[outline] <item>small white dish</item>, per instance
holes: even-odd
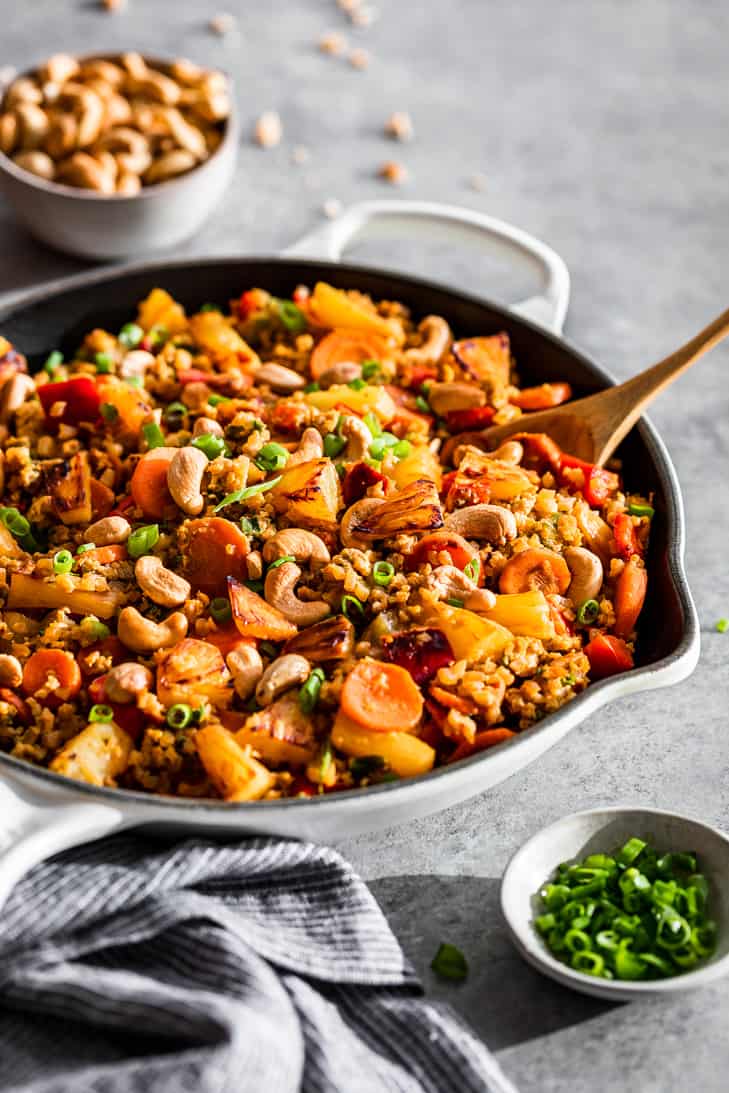
[[[540,831],[519,849],[508,864],[501,884],[501,906],[511,938],[522,957],[539,971],[562,984],[580,992],[613,1001],[659,998],[707,985],[729,972],[729,838],[717,829],[694,819],[669,812],[644,808],[608,807],[567,815]],[[532,924],[537,911],[537,894],[561,862],[582,859],[590,853],[611,853],[633,836],[637,836],[663,851],[695,851],[699,860],[698,867],[710,884],[709,914],[718,924],[717,948],[713,956],[695,970],[663,980],[639,981],[606,980],[575,971],[552,955]]]

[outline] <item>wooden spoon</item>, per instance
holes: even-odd
[[[705,353],[729,334],[729,309],[687,343],[658,363],[621,384],[584,398],[551,409],[524,414],[512,423],[486,429],[481,435],[490,450],[513,434],[519,432],[545,432],[565,451],[581,459],[601,465],[609,458],[652,400]]]

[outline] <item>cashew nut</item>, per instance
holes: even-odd
[[[118,64],[102,59],[85,60],[80,64],[79,74],[82,80],[101,80],[113,87],[119,87],[125,79],[125,72]]]
[[[599,557],[594,553],[586,548],[580,547],[567,547],[564,552],[564,557],[572,576],[567,592],[568,596],[578,608],[585,601],[597,598],[603,583],[603,566]]]
[[[177,149],[162,155],[154,161],[144,174],[144,182],[151,185],[162,182],[187,172],[195,166],[197,161],[191,153],[181,149]]]
[[[46,112],[38,106],[31,103],[23,103],[16,107],[15,113],[19,124],[20,145],[21,150],[28,151],[38,149],[47,136],[49,128],[49,121]]]
[[[273,661],[266,669],[260,679],[255,691],[256,701],[262,706],[268,705],[275,701],[280,695],[294,686],[304,682],[309,676],[311,669],[308,660],[299,654],[284,654]]]
[[[144,74],[131,74],[131,79],[126,82],[130,92],[153,101],[167,105],[175,105],[180,99],[181,89],[176,82],[162,73],[145,67]]]
[[[203,134],[199,128],[186,120],[176,107],[164,107],[157,112],[161,114],[170,134],[178,146],[191,154],[198,160],[205,160],[208,155],[207,145]]]
[[[496,597],[494,593],[486,589],[476,587],[471,579],[462,571],[455,566],[450,564],[436,567],[426,580],[425,586],[437,594],[439,598],[445,600],[453,598],[463,601],[463,605],[466,609],[477,612],[486,612],[492,609],[496,603]]]
[[[271,562],[281,557],[290,556],[294,558],[299,562],[311,562],[318,565],[324,565],[330,561],[330,553],[325,544],[320,537],[308,530],[297,528],[287,528],[278,532],[266,542],[263,548],[263,557],[266,562]]]
[[[476,385],[461,381],[441,382],[431,384],[428,390],[428,401],[432,410],[440,416],[445,416],[448,412],[474,408],[485,405],[486,399],[485,392]]]
[[[222,438],[224,434],[223,427],[216,421],[206,417],[200,417],[195,422],[193,430],[193,437],[197,437],[203,435],[211,435]]]
[[[7,654],[2,654],[0,657],[0,686],[15,689],[20,686],[23,676],[23,670],[20,661],[14,656]]]
[[[187,515],[196,516],[204,509],[205,500],[201,490],[202,481],[209,459],[200,449],[189,446],[178,449],[169,466],[167,474],[167,482],[168,488],[175,502]]]
[[[0,115],[0,151],[6,155],[11,155],[16,146],[19,135],[19,126],[17,116],[13,113],[8,112]]]
[[[142,184],[140,179],[137,175],[122,171],[118,174],[116,185],[116,192],[128,196],[132,196],[138,193],[141,189]]]
[[[120,516],[107,516],[90,525],[85,532],[85,539],[98,546],[102,546],[126,542],[131,532],[131,526],[125,518]]]
[[[520,464],[524,454],[524,449],[521,442],[513,440],[507,440],[491,453],[491,457],[505,463],[511,464],[516,466]]]
[[[513,513],[505,507],[488,504],[478,504],[456,510],[446,516],[445,525],[447,530],[454,531],[468,539],[484,540],[502,546],[506,541],[514,539],[517,534],[516,520]]]
[[[324,389],[337,384],[345,384],[362,377],[362,365],[358,363],[347,361],[340,361],[322,373],[317,379],[319,386]]]
[[[143,376],[146,369],[155,364],[155,358],[153,354],[145,350],[137,350],[126,352],[120,363],[119,373],[122,378],[127,379],[137,376]]]
[[[188,581],[165,567],[160,559],[153,555],[144,555],[138,559],[135,565],[135,576],[138,584],[146,596],[161,606],[173,607],[182,605],[190,595],[191,587]]]
[[[352,415],[345,415],[340,419],[339,433],[349,441],[341,457],[346,461],[361,461],[369,456],[369,450],[373,437],[369,427],[359,418]]]
[[[56,160],[61,159],[74,151],[77,146],[78,125],[74,116],[70,114],[61,114],[54,118],[51,123],[45,143],[47,153]]]
[[[369,550],[369,544],[364,538],[359,538],[353,530],[369,517],[377,507],[384,503],[384,499],[378,498],[364,498],[349,507],[341,517],[340,526],[340,538],[344,547],[352,547]]]
[[[226,664],[231,674],[234,688],[238,696],[245,701],[251,696],[263,673],[263,663],[259,653],[253,645],[243,645],[229,652],[226,658]]]
[[[69,54],[58,53],[49,58],[39,71],[39,77],[42,82],[50,81],[54,83],[62,84],[77,74],[80,68],[78,61]]]
[[[111,668],[104,679],[104,688],[105,696],[111,701],[117,703],[128,703],[134,701],[138,695],[150,689],[153,684],[153,676],[150,670],[142,664],[135,662],[125,662]]]
[[[23,373],[16,373],[6,380],[0,391],[0,424],[5,425],[9,423],[12,416],[23,404],[28,396],[36,391],[32,378]]]
[[[419,325],[418,330],[425,340],[420,347],[406,350],[404,356],[411,365],[428,365],[437,364],[445,353],[452,340],[452,333],[446,321],[440,316],[431,315],[425,317]]]
[[[117,634],[124,645],[138,653],[147,653],[172,646],[185,637],[188,627],[188,620],[182,612],[173,612],[162,623],[157,623],[142,616],[136,608],[128,606],[123,608],[118,617]]]
[[[92,144],[99,138],[105,115],[105,108],[103,100],[94,90],[79,83],[67,82],[61,89],[57,102],[60,108],[71,112],[75,115],[78,124],[77,147],[84,148]]]
[[[18,153],[13,157],[15,163],[20,167],[38,176],[47,180],[52,180],[55,174],[55,166],[52,159],[44,153],[36,150],[37,151],[26,151]]]
[[[271,387],[275,392],[285,394],[301,389],[306,385],[306,379],[294,370],[278,364],[271,362],[262,365],[255,371],[255,379],[257,384],[265,384]]]
[[[12,83],[5,94],[4,103],[6,109],[11,109],[23,103],[41,104],[43,98],[42,91],[35,81],[28,77],[20,77]]]
[[[261,552],[257,550],[250,551],[245,557],[246,572],[249,580],[258,580],[262,578],[263,574],[263,561]]]
[[[274,569],[269,569],[264,586],[264,596],[267,602],[279,610],[287,620],[302,628],[320,621],[330,614],[330,606],[324,601],[305,602],[296,597],[295,588],[301,574],[299,566],[292,562],[285,562]]]
[[[289,457],[288,466],[311,461],[323,457],[323,439],[318,430],[312,427],[309,427],[304,430],[297,448]]]
[[[57,179],[70,185],[90,189],[109,194],[114,192],[115,186],[114,179],[109,172],[98,160],[84,152],[78,152],[57,166]]]
[[[134,174],[141,174],[150,167],[151,159],[149,143],[145,135],[129,127],[120,126],[110,130],[102,135],[95,144],[94,151],[108,151],[114,155],[121,170]]]

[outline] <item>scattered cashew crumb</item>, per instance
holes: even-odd
[[[385,125],[385,131],[386,135],[400,141],[408,141],[412,139],[414,135],[414,129],[411,117],[407,112],[402,111],[398,111],[391,114]]]
[[[472,190],[479,192],[484,191],[487,185],[487,180],[485,174],[476,172],[469,178],[469,185]]]
[[[368,51],[362,48],[356,48],[351,51],[348,57],[348,60],[351,66],[361,70],[367,68],[370,62],[370,55]]]
[[[126,6],[127,0],[102,0],[102,7],[106,10],[111,12],[123,10]]]
[[[322,211],[327,218],[334,219],[339,216],[342,210],[342,204],[340,200],[335,198],[325,200],[322,206]]]
[[[310,153],[309,149],[302,145],[297,145],[292,149],[291,156],[291,161],[296,165],[302,165],[308,162],[310,158]]]
[[[347,47],[347,43],[346,39],[342,33],[337,31],[333,31],[325,34],[319,39],[318,45],[321,52],[337,56],[342,55],[345,51]]]
[[[224,12],[216,15],[209,20],[209,28],[215,33],[221,36],[225,36],[233,31],[237,28],[237,19],[232,13]]]
[[[254,132],[254,138],[256,143],[265,148],[274,147],[280,144],[283,134],[283,129],[281,119],[278,113],[274,111],[265,111],[259,118],[256,124]]]
[[[337,0],[337,6],[343,11],[348,14],[352,13],[360,6],[361,0]]]
[[[408,172],[405,166],[395,161],[387,161],[381,165],[378,171],[379,176],[388,182],[394,185],[399,185],[404,183],[408,177]]]

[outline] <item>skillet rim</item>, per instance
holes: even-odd
[[[5,766],[22,778],[38,779],[38,784],[122,805],[141,805],[163,813],[181,809],[190,813],[220,813],[228,817],[264,816],[266,809],[317,808],[340,811],[348,805],[355,810],[363,799],[383,798],[384,794],[398,794],[404,803],[409,789],[416,792],[424,785],[459,777],[458,773],[487,762],[493,752],[503,754],[559,724],[568,715],[576,719],[565,735],[597,710],[622,696],[683,681],[695,668],[700,649],[699,621],[684,568],[685,516],[679,479],[665,444],[648,417],[643,417],[636,427],[646,445],[665,494],[667,523],[666,567],[682,611],[682,636],[675,650],[659,660],[592,684],[574,699],[511,740],[452,765],[445,765],[413,778],[352,790],[339,794],[236,803],[148,794],[132,790],[86,784],[0,752],[0,769]],[[53,280],[11,298],[0,310],[0,324],[43,302],[83,288],[101,286],[130,276],[188,270],[192,274],[208,268],[245,263],[283,267],[287,266],[339,273],[370,275],[406,285],[409,289],[442,292],[475,307],[486,307],[503,318],[504,324],[524,327],[573,358],[604,387],[615,385],[614,376],[561,334],[556,333],[494,301],[420,276],[354,263],[280,255],[216,255],[182,261],[171,259],[108,266]],[[584,717],[576,717],[584,706]]]

